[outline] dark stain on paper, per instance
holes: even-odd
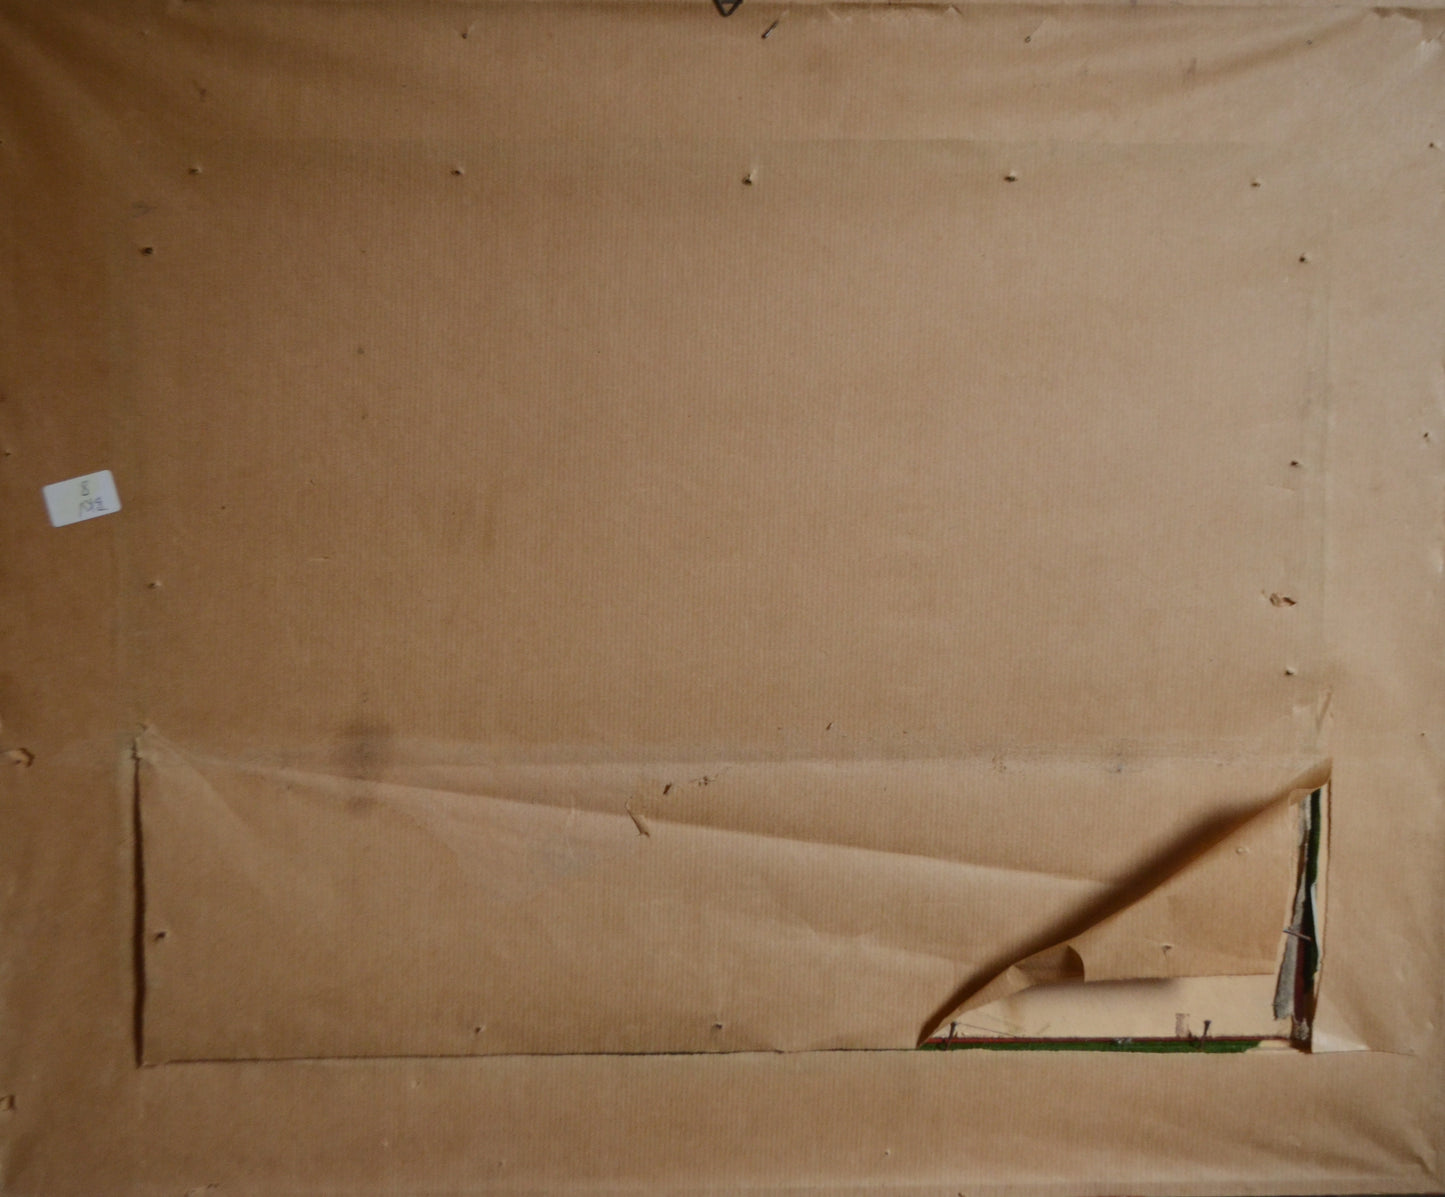
[[[347,724],[341,733],[335,757],[338,769],[347,776],[358,781],[369,782],[378,780],[384,770],[395,758],[395,736],[390,726],[377,720],[360,717]],[[374,804],[375,800],[366,794],[357,792],[347,798],[347,808],[357,813],[366,813]]]

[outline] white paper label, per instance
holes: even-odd
[[[103,470],[52,484],[41,488],[52,527],[59,527],[118,512],[121,506],[113,476],[110,470]]]

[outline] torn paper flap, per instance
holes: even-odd
[[[1280,973],[1292,927],[1293,898],[1301,886],[1302,834],[1308,833],[1311,790],[1297,788],[1257,813],[1148,892],[1069,939],[1019,959],[970,993],[924,1037],[931,1040],[966,1014],[1036,986],[1214,976],[1270,978],[1270,996],[1265,1005],[1272,1008],[1274,980]]]

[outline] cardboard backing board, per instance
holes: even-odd
[[[1441,449],[1445,447],[1439,21],[1429,10],[756,5],[723,19],[707,4],[8,4],[0,13],[0,473],[7,547],[0,591],[4,966],[0,971],[0,1176],[19,1193],[551,1191],[561,1187],[1160,1193],[1416,1191],[1440,1185]],[[1329,781],[1327,942],[1307,1052],[917,1051],[939,1020],[1048,946],[1085,941],[1111,981],[1274,989],[1297,880],[1296,825],[1283,819],[1260,858],[1209,847]],[[1109,995],[1090,987],[1061,1017],[1087,1030]],[[107,511],[79,511],[103,470]]]

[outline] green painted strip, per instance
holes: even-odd
[[[1008,1051],[1059,1051],[1130,1052],[1164,1054],[1206,1053],[1211,1054],[1238,1054],[1258,1047],[1262,1039],[1195,1039],[1141,1040],[1127,1039],[1077,1040],[932,1040],[921,1044],[918,1050],[950,1051],[967,1050]]]

